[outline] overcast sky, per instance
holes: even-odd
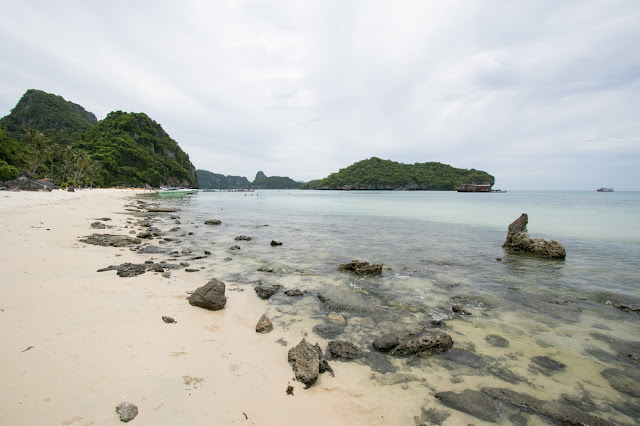
[[[371,156],[407,163],[434,161],[487,171],[496,177],[496,187],[504,189],[593,189],[607,185],[619,190],[640,190],[640,1],[503,0],[381,1],[318,0],[222,1],[102,1],[0,0],[0,116],[7,115],[28,88],[43,90],[79,104],[103,119],[110,111],[145,112],[165,129],[188,154],[196,167],[218,173],[254,177],[257,171],[306,181],[319,178]]]

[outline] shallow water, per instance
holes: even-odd
[[[640,405],[639,358],[640,314],[621,307],[640,308],[640,192],[510,192],[502,194],[460,194],[453,192],[280,191],[248,193],[202,192],[190,198],[157,200],[163,204],[180,208],[178,224],[164,216],[168,236],[180,239],[166,244],[212,255],[190,262],[210,276],[250,289],[257,281],[308,291],[304,297],[292,298],[280,291],[266,303],[274,325],[290,329],[293,336],[308,331],[310,340],[324,347],[329,340],[311,331],[314,325],[327,324],[326,315],[333,310],[342,312],[348,322],[336,339],[351,341],[364,351],[371,351],[371,341],[387,333],[402,333],[421,325],[449,333],[456,343],[451,351],[429,357],[410,359],[380,355],[383,359],[363,361],[371,366],[371,387],[388,386],[389,392],[410,393],[416,404],[409,416],[418,422],[454,424],[464,421],[478,423],[478,419],[447,407],[432,396],[435,392],[505,386],[544,400],[558,400],[619,424],[636,424]],[[508,225],[523,212],[528,213],[530,235],[558,239],[567,249],[566,261],[550,260],[506,252],[501,248]],[[384,263],[385,269],[380,277],[360,278],[337,270],[338,265],[356,259]],[[499,423],[537,424],[544,421],[536,415],[503,405]],[[604,369],[621,370],[632,390],[623,393],[613,388]],[[507,347],[492,346],[485,337],[498,334],[509,342]],[[461,305],[470,315],[454,314],[452,305]],[[205,219],[221,219],[221,226],[205,226]],[[251,235],[252,241],[234,241],[237,235]],[[548,358],[566,365],[555,371]],[[435,328],[431,320],[442,320],[445,324]],[[321,303],[317,293],[333,304]],[[272,248],[271,239],[284,243]],[[382,374],[391,365],[395,372]],[[241,250],[229,250],[236,244]]]

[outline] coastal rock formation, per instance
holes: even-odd
[[[121,422],[128,422],[134,419],[138,414],[138,407],[128,402],[122,402],[116,406],[116,412],[120,417]]]
[[[13,180],[8,181],[4,182],[4,186],[12,190],[44,191],[50,192],[54,187],[52,184],[46,181],[38,181],[30,179],[25,176],[20,176]]]
[[[383,265],[382,263],[378,263],[371,265],[367,262],[361,262],[357,260],[352,260],[351,262],[339,265],[339,271],[347,271],[352,272],[357,275],[380,275],[382,271]]]
[[[439,332],[437,333],[429,334],[412,339],[400,344],[391,350],[391,354],[399,356],[428,355],[438,352],[443,352],[451,348],[454,342],[450,335],[443,332]]]
[[[339,340],[335,341],[329,341],[327,348],[327,353],[330,359],[335,359],[350,360],[359,358],[362,355],[360,350],[353,344],[347,341]]]
[[[109,234],[97,234],[95,233],[91,235],[78,240],[88,244],[104,246],[120,247],[131,246],[141,244],[141,240],[136,238],[132,238],[128,236],[117,235]]]
[[[305,388],[308,388],[315,383],[319,374],[328,370],[332,374],[334,373],[325,358],[318,344],[312,345],[303,338],[300,343],[288,351],[288,361],[292,366],[296,379],[305,385]]]
[[[267,314],[263,314],[259,320],[256,326],[256,332],[264,334],[268,333],[272,331],[274,327],[271,321],[266,315]]]
[[[525,212],[521,216],[509,225],[507,237],[502,247],[517,251],[521,251],[535,254],[541,256],[553,258],[560,258],[562,259],[566,257],[566,251],[559,241],[541,238],[530,238],[527,230],[528,216]]]
[[[191,305],[213,310],[218,310],[223,309],[226,304],[227,299],[225,295],[225,284],[217,279],[213,279],[203,286],[198,288],[189,296],[188,300]]]

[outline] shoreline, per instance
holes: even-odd
[[[130,190],[96,189],[67,192],[1,192],[0,200],[0,264],[4,274],[0,291],[3,344],[0,367],[3,380],[0,386],[0,424],[61,424],[66,425],[121,424],[114,407],[125,400],[139,406],[138,424],[298,424],[302,421],[308,424],[391,424],[395,419],[378,414],[386,408],[375,403],[381,395],[370,400],[357,390],[368,378],[362,367],[333,362],[338,379],[321,377],[310,390],[294,380],[287,358],[288,348],[298,343],[289,339],[287,348],[274,342],[286,333],[278,328],[265,336],[255,333],[255,324],[267,307],[251,292],[239,290],[233,283],[226,282],[228,302],[224,310],[214,312],[188,305],[186,292],[205,284],[210,277],[175,270],[169,279],[150,272],[131,278],[120,278],[113,272],[95,272],[111,264],[142,263],[149,258],[125,248],[103,247],[79,243],[78,238],[95,233],[129,234],[127,219],[131,217],[125,209],[135,192]],[[112,230],[91,230],[90,224],[100,217],[111,217]],[[165,324],[162,315],[172,316],[178,324]],[[294,396],[285,394],[288,384],[294,386]]]

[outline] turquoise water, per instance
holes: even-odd
[[[203,192],[194,197],[161,201],[181,208],[181,247],[212,252],[211,257],[195,262],[222,280],[249,287],[259,281],[307,291],[309,295],[295,300],[280,293],[268,301],[275,323],[295,329],[325,323],[327,313],[337,308],[319,302],[316,293],[340,303],[348,324],[337,338],[351,341],[365,351],[371,350],[371,341],[389,332],[399,332],[415,326],[433,327],[432,320],[444,320],[442,331],[452,334],[459,350],[483,358],[482,367],[470,367],[463,361],[436,356],[412,362],[390,358],[392,365],[425,380],[437,370],[447,379],[428,391],[476,389],[488,382],[507,387],[511,386],[542,399],[567,395],[589,401],[592,413],[621,424],[634,424],[640,396],[614,390],[602,371],[609,369],[621,370],[640,389],[640,344],[640,313],[623,308],[640,308],[640,192],[591,192],[517,191],[499,194],[461,194],[453,192],[303,191],[281,190],[249,193]],[[566,260],[552,260],[505,252],[501,247],[509,224],[523,213],[528,213],[530,236],[558,239],[568,251]],[[385,269],[381,277],[361,278],[337,271],[338,265],[356,259],[383,263]],[[530,361],[534,355],[547,356],[567,366],[560,372],[541,371]],[[508,349],[492,347],[484,337],[496,333],[510,341]],[[425,397],[424,406],[415,408],[418,417],[423,409],[443,410],[443,406],[431,397]],[[462,306],[472,315],[463,317],[451,312],[453,304]],[[222,219],[220,227],[203,226],[205,219]],[[234,241],[237,235],[250,235],[253,241]],[[324,342],[332,339],[313,334],[312,339]],[[455,413],[451,414],[447,424],[456,424]],[[282,246],[270,247],[270,240],[282,242]],[[228,249],[237,243],[241,250]]]

